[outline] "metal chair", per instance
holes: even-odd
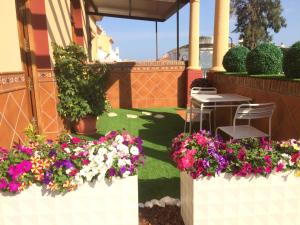
[[[263,104],[243,104],[239,105],[236,111],[233,122],[233,126],[226,126],[218,127],[216,130],[216,134],[217,136],[219,130],[220,130],[232,137],[234,139],[252,138],[263,137],[269,137],[269,140],[271,140],[271,121],[273,113],[275,108],[275,104],[273,103],[265,103]],[[251,120],[256,119],[261,119],[264,118],[269,118],[269,130],[268,134],[265,133],[255,128],[255,127],[251,126]],[[236,120],[248,120],[248,125],[236,125]]]
[[[213,87],[193,87],[191,90],[191,95],[196,94],[217,94],[217,89]],[[193,119],[193,115],[192,118],[188,118],[189,115],[191,110],[190,107],[187,107],[185,116],[184,133],[186,132],[187,124],[187,122],[189,122],[191,127],[191,125]],[[205,108],[202,110],[202,114],[208,116],[209,126],[210,132],[211,130],[211,113],[212,113],[214,109],[212,108]],[[192,104],[193,109],[192,110],[192,114],[199,114],[199,120],[200,122],[200,117],[201,109],[197,107],[193,107],[193,105]]]

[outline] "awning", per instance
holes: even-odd
[[[87,3],[87,15],[93,15],[106,16],[123,18],[143,20],[158,21],[162,22],[166,20],[170,17],[186,4],[190,1],[188,0],[85,0]]]

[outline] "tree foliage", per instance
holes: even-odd
[[[235,28],[233,32],[240,33],[240,39],[243,39],[245,46],[251,49],[255,48],[258,44],[262,42],[271,41],[272,39],[271,31],[278,33],[282,27],[287,27],[286,20],[282,15],[283,9],[281,4],[281,0],[231,0],[231,13],[236,16],[237,22],[236,20]]]

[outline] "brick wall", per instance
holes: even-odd
[[[290,138],[300,139],[300,82],[286,81],[248,77],[225,75],[221,73],[215,74],[211,73],[207,76],[217,88],[219,93],[235,93],[250,97],[253,99],[253,103],[275,102],[276,108],[272,120],[272,138],[275,140],[282,140]],[[267,131],[267,121],[263,120],[258,120],[253,123],[255,127]],[[217,123],[223,125],[224,121],[228,121],[228,114],[224,113],[218,113]]]
[[[110,72],[107,83],[107,96],[110,103],[113,108],[140,108],[163,107],[176,107],[185,105],[186,97],[185,95],[186,91],[186,68],[184,62],[178,61],[159,61],[157,62],[127,62],[115,63],[110,65]]]

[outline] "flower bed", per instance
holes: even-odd
[[[45,216],[48,224],[81,224],[96,224],[100,223],[111,224],[138,224],[138,211],[137,168],[143,161],[142,142],[140,138],[131,136],[127,133],[113,131],[96,141],[88,142],[79,138],[66,136],[57,143],[49,140],[45,142],[32,142],[28,145],[20,145],[10,150],[0,149],[0,190],[5,193],[0,194],[0,216],[2,225],[15,224],[28,224],[28,216],[34,216],[32,224],[46,224],[41,218]],[[80,220],[75,212],[82,216]],[[15,206],[19,210],[13,210]],[[11,219],[19,215],[15,220]],[[88,223],[81,221],[90,221]]]
[[[171,156],[181,173],[181,214],[186,225],[199,224],[279,224],[298,224],[294,221],[300,221],[299,215],[300,205],[300,191],[299,187],[300,183],[299,175],[300,161],[300,141],[292,140],[286,142],[277,143],[279,142],[269,143],[263,140],[251,139],[226,143],[216,138],[211,137],[205,132],[189,135],[181,134],[173,140]]]

